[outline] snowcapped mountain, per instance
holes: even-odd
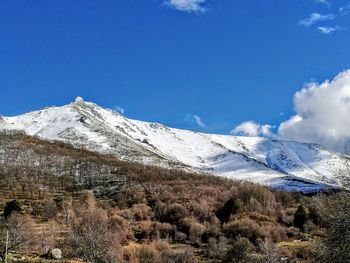
[[[100,107],[93,103],[87,102],[78,97],[75,101],[67,105],[59,107],[51,107],[13,117],[0,117],[0,130],[22,130],[31,135],[50,140],[58,140],[68,142],[78,147],[85,147],[90,150],[114,155],[121,159],[168,167],[173,167],[210,173],[238,180],[244,180],[270,186],[274,188],[306,192],[312,192],[329,188],[350,187],[350,161],[348,157],[328,150],[319,145],[269,139],[268,138],[207,134],[172,128],[156,123],[143,122],[129,119],[114,111]]]

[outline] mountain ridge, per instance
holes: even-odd
[[[348,174],[350,174],[350,159],[346,156],[326,149],[320,145],[258,137],[250,137],[212,134],[196,132],[167,127],[161,124],[129,119],[117,112],[103,108],[94,103],[84,101],[81,97],[77,97],[72,103],[62,106],[54,106],[12,117],[1,117],[0,122],[0,130],[22,130],[29,135],[48,140],[58,140],[91,150],[114,155],[123,160],[133,161],[165,167],[176,168],[209,173],[237,180],[243,180],[270,186],[274,188],[305,192],[313,192],[329,188],[350,187]]]

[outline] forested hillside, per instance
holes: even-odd
[[[8,262],[23,261],[43,262],[49,259],[48,251],[58,247],[62,252],[64,261],[79,260],[94,262],[280,262],[309,262],[316,257],[316,245],[325,235],[327,218],[324,214],[327,199],[323,194],[309,197],[296,193],[272,190],[265,187],[247,183],[241,183],[205,174],[187,173],[181,170],[173,170],[121,161],[112,156],[98,154],[82,149],[77,149],[61,142],[48,142],[15,131],[0,134],[0,194],[1,232],[0,255],[4,258],[4,242],[7,230],[10,234]]]

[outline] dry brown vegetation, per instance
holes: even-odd
[[[4,211],[6,204],[16,199],[22,211],[15,211],[16,216],[29,217],[33,221],[32,244],[28,244],[31,250],[39,254],[45,254],[54,247],[62,248],[65,258],[76,258],[93,262],[277,262],[283,257],[287,257],[290,262],[307,262],[314,257],[313,247],[307,240],[313,240],[322,235],[324,226],[323,215],[317,213],[319,207],[323,204],[319,197],[306,197],[299,194],[272,190],[264,187],[247,183],[239,183],[209,175],[184,172],[180,170],[173,170],[120,161],[113,157],[90,152],[83,149],[77,149],[60,142],[47,142],[21,134],[9,135],[1,134],[0,142],[0,211]],[[295,249],[291,244],[297,240],[309,245]],[[4,228],[8,222],[4,217],[1,224]],[[25,252],[24,246],[15,250]]]

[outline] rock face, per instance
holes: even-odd
[[[328,150],[319,145],[277,140],[266,138],[207,134],[171,128],[157,123],[151,123],[129,119],[118,113],[101,107],[93,103],[85,102],[82,98],[78,98],[73,102],[64,106],[47,108],[14,117],[3,117],[0,123],[0,130],[23,130],[29,135],[35,136],[47,140],[57,140],[70,143],[77,147],[83,147],[90,150],[114,155],[123,160],[132,161],[172,168],[179,168],[209,173],[237,180],[248,181],[265,185],[278,189],[306,192],[314,192],[332,187],[341,187],[350,188],[350,161],[349,157]]]
[[[62,259],[62,251],[60,249],[56,248],[55,248],[51,250],[50,249],[49,256],[52,259],[57,259],[55,260]]]

